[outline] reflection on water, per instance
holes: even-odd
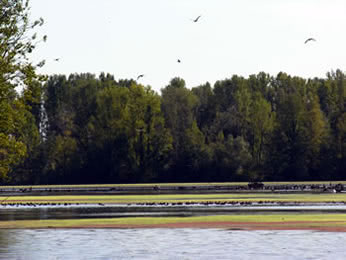
[[[346,233],[341,233],[305,231],[237,231],[218,229],[82,229],[56,230],[51,229],[47,230],[0,230],[0,237],[7,237],[6,242],[0,240],[0,259],[129,259],[254,259],[346,259],[346,254],[344,247],[346,243]]]

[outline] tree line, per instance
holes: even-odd
[[[44,60],[35,64],[30,60],[30,56],[40,42],[44,42],[48,37],[36,34],[35,28],[44,24],[43,18],[31,22],[29,18],[29,0],[9,1],[0,1],[0,182],[16,184],[170,182],[223,181],[258,181],[337,180],[346,179],[346,112],[345,108],[346,82],[345,74],[341,70],[331,71],[323,78],[306,79],[282,73],[272,76],[263,72],[246,78],[237,75],[218,81],[212,86],[208,83],[189,89],[182,78],[174,78],[158,94],[148,86],[144,86],[133,80],[115,80],[112,75],[103,73],[98,76],[90,74],[53,75],[49,77],[37,74],[36,70],[44,65]]]
[[[26,99],[25,92],[22,98],[25,106],[30,108],[23,127],[23,143],[26,148],[26,155],[8,173],[9,180],[14,183],[33,184],[58,183],[115,183],[225,181],[255,181],[341,180],[346,178],[346,113],[345,109],[346,77],[342,71],[328,72],[326,78],[305,79],[280,73],[275,77],[262,73],[245,78],[235,75],[230,78],[218,81],[212,87],[209,83],[189,89],[182,78],[173,78],[159,95],[148,86],[143,86],[132,80],[115,80],[112,75],[103,73],[97,77],[92,74],[53,75],[44,83],[35,82],[29,86],[30,98]]]

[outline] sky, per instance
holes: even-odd
[[[184,78],[188,89],[209,82],[213,84],[218,80],[229,78],[236,74],[244,77],[264,71],[274,76],[281,71],[306,78],[315,77],[324,77],[328,71],[339,69],[344,71],[346,67],[346,0],[96,0],[30,0],[32,20],[40,17],[44,18],[45,24],[37,30],[39,34],[48,36],[47,42],[39,44],[32,57],[33,61],[46,60],[46,64],[39,72],[49,74],[93,73],[98,76],[101,72],[110,73],[117,79],[136,79],[139,74],[145,75],[137,81],[145,86],[150,85],[156,92],[165,87],[174,76]],[[317,39],[304,45],[304,40],[311,37]],[[202,16],[196,24],[192,20],[200,15]]]

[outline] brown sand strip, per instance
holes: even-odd
[[[199,228],[197,229],[206,228],[217,228],[233,230],[241,230],[245,231],[258,230],[311,230],[329,232],[346,232],[346,225],[340,226],[335,226],[335,224],[346,224],[344,221],[322,222],[302,222],[298,222],[291,221],[293,222],[196,222],[174,223],[160,224],[138,225],[132,224],[96,225],[88,225],[80,226],[62,227],[65,228],[103,228],[126,229],[153,228]],[[50,228],[55,228],[53,227],[47,227]]]

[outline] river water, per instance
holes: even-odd
[[[108,259],[254,259],[258,260],[263,259],[346,259],[346,233],[342,233],[307,231],[242,231],[219,229],[63,229],[9,230],[0,230],[0,259]]]

